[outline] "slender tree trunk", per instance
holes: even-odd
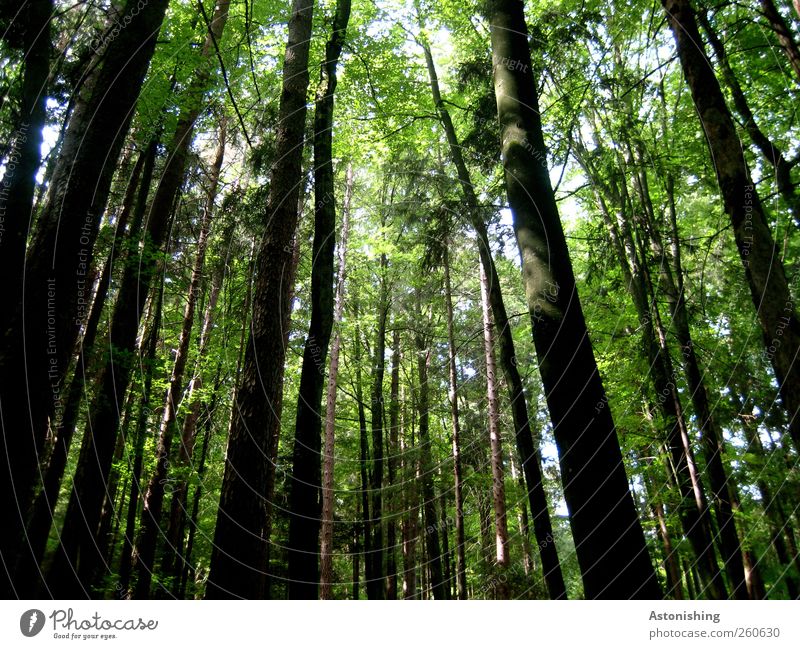
[[[443,581],[442,559],[438,534],[439,521],[437,517],[433,476],[435,468],[431,450],[431,443],[429,431],[429,391],[428,374],[431,355],[430,347],[422,333],[418,331],[415,336],[416,340],[418,380],[418,392],[417,403],[419,422],[419,444],[421,479],[425,532],[426,563],[430,570],[430,586],[434,599],[446,599],[445,585]],[[416,297],[418,315],[421,311],[419,292]]]
[[[461,455],[460,428],[455,335],[449,257],[449,248],[446,243],[443,261],[449,356],[449,371],[451,416],[452,428],[452,446],[454,481],[456,552],[456,578],[457,598],[461,600],[467,600],[465,546],[462,483],[463,483]]]
[[[404,405],[403,409],[404,433],[401,439],[401,449],[403,482],[409,487],[404,491],[404,505],[405,513],[401,526],[403,565],[403,599],[418,599],[416,576],[416,547],[418,538],[417,525],[419,515],[417,486],[419,477],[419,460],[413,438],[413,412],[411,416],[412,423],[410,444],[407,437],[408,428],[408,414],[406,410],[405,386],[401,390],[401,401]]]
[[[341,348],[341,333],[339,329],[343,314],[346,276],[346,255],[349,230],[349,219],[353,188],[353,173],[352,164],[348,164],[341,230],[338,252],[338,269],[333,318],[333,325],[336,329],[331,347],[329,366],[325,416],[325,433],[323,463],[322,498],[322,511],[320,541],[320,599],[332,599],[333,565],[332,561],[335,493],[334,469],[335,459],[335,422],[340,346]]]
[[[363,396],[361,366],[362,357],[361,336],[358,325],[356,325],[354,362],[356,370],[356,381],[355,390],[359,420],[360,480],[361,509],[362,523],[361,528],[364,536],[363,551],[364,557],[365,585],[368,585],[368,581],[371,575],[370,569],[371,553],[371,528],[368,467],[369,461],[368,433]],[[356,298],[354,306],[354,318],[358,323],[358,302]]]
[[[794,531],[786,515],[782,499],[779,494],[775,494],[764,476],[763,468],[758,474],[757,485],[770,533],[770,540],[780,565],[783,569],[783,580],[791,599],[798,599],[800,595],[800,588],[792,572],[792,565],[800,575],[800,558],[796,547],[792,550],[787,549],[787,540],[790,546],[794,545]],[[766,452],[757,429],[744,413],[744,404],[738,396],[738,390],[733,391],[745,436],[748,443],[748,452],[753,454],[760,459],[766,459]],[[751,599],[765,599],[765,592],[751,593]],[[760,463],[757,467],[761,469]]]
[[[199,506],[203,490],[203,480],[205,473],[208,454],[208,449],[213,429],[213,417],[218,399],[221,382],[221,375],[222,363],[217,366],[216,378],[212,390],[210,401],[206,410],[206,420],[200,455],[198,462],[197,474],[198,484],[195,490],[191,512],[188,523],[188,535],[182,573],[180,578],[178,591],[180,597],[184,597],[186,586],[190,576],[193,583],[196,581],[197,567],[192,561],[194,542],[198,527],[198,520]]]
[[[499,278],[490,249],[487,229],[479,208],[479,204],[452,120],[441,96],[434,60],[428,46],[421,42],[426,60],[433,99],[447,138],[452,161],[456,167],[460,185],[468,208],[468,214],[477,236],[481,263],[489,279],[489,295],[500,344],[500,362],[506,382],[514,423],[516,443],[520,457],[527,487],[535,534],[541,557],[545,579],[550,597],[554,599],[566,599],[566,590],[555,544],[551,542],[553,537],[552,526],[542,479],[542,461],[538,445],[533,436],[523,384],[519,371],[511,327],[506,311]]]
[[[386,325],[389,308],[388,283],[385,272],[388,265],[387,255],[383,254],[380,261],[381,285],[379,299],[373,361],[371,397],[371,416],[372,470],[370,475],[371,507],[371,522],[372,534],[370,558],[368,564],[367,592],[369,599],[385,599],[385,583],[383,521],[384,436],[383,431],[383,387],[385,371],[385,353]]]
[[[203,379],[199,361],[204,359],[209,342],[216,308],[228,260],[223,258],[219,262],[211,278],[211,284],[199,337],[197,353],[198,363],[184,398],[189,408],[185,416],[181,434],[181,442],[177,460],[179,471],[172,498],[163,567],[165,574],[174,574],[178,584],[184,571],[184,556],[183,552],[186,517],[188,505],[189,476],[185,473],[189,470],[196,443],[198,423],[203,403],[196,396],[203,386]],[[221,240],[226,243],[225,249],[229,248],[236,223],[231,219]],[[248,313],[248,300],[246,296],[243,313]]]
[[[672,236],[672,258],[674,266],[674,276],[665,254],[658,229],[655,224],[651,224],[649,230],[656,248],[655,252],[660,256],[659,265],[666,290],[673,325],[682,353],[684,369],[702,440],[707,472],[714,502],[721,552],[733,596],[738,599],[746,599],[748,595],[743,552],[739,539],[734,513],[740,507],[737,489],[729,477],[729,471],[724,462],[724,448],[722,434],[716,421],[713,417],[704,378],[691,334],[683,281],[683,274],[677,225],[677,213],[673,196],[670,191],[670,206],[669,213]],[[649,192],[644,184],[643,190],[649,197]],[[672,188],[672,182],[668,179],[668,189]]]
[[[161,324],[163,295],[163,291],[159,291],[153,307],[153,318],[150,331],[143,346],[145,351],[142,357],[143,379],[133,446],[133,460],[131,468],[131,479],[124,538],[120,556],[119,567],[118,593],[121,598],[129,598],[133,548],[142,488],[141,482],[144,457],[144,447],[148,433],[147,428],[149,419],[152,412],[150,408],[153,376],[155,369],[154,365]]]
[[[523,551],[523,567],[526,577],[530,576],[534,569],[534,561],[531,552],[529,533],[529,520],[526,501],[524,499],[519,501],[519,506],[517,516],[519,531],[522,543]],[[513,453],[509,454],[512,475],[512,479],[517,482],[520,489],[525,490],[525,483],[522,475],[518,472]]]
[[[764,134],[757,122],[744,92],[733,70],[722,42],[710,22],[704,10],[699,10],[696,15],[714,52],[722,79],[730,91],[734,107],[739,116],[745,131],[766,162],[771,165],[774,171],[777,188],[790,210],[796,224],[800,224],[800,198],[791,179],[792,165],[788,162],[780,148]]]
[[[314,158],[315,222],[312,252],[313,266],[311,274],[311,318],[304,350],[297,409],[289,503],[288,589],[290,599],[314,599],[318,598],[321,500],[321,403],[325,377],[325,368],[334,316],[334,289],[335,203],[332,152],[334,97],[337,82],[336,69],[344,41],[350,13],[350,0],[338,0],[330,39],[327,44],[317,92],[314,122]]]
[[[50,423],[61,417],[62,383],[84,322],[90,288],[86,276],[91,267],[93,246],[108,196],[111,181],[167,5],[167,0],[151,0],[104,50],[103,56],[91,79],[86,82],[67,131],[45,205],[24,264],[17,265],[3,281],[9,286],[22,286],[24,272],[24,298],[8,306],[11,313],[2,328],[0,346],[0,406],[3,412],[3,457],[15,457],[15,462],[0,465],[0,509],[10,512],[0,544],[0,555],[10,564],[19,552],[25,513],[36,481],[38,463]],[[1,592],[7,596],[14,594],[3,572]],[[128,0],[125,8],[132,11],[138,0]],[[18,434],[29,429],[31,434]]]
[[[216,197],[226,144],[225,120],[220,123],[216,153],[210,172],[210,185],[207,196],[207,200],[200,223],[196,255],[190,279],[186,304],[172,371],[166,393],[156,449],[156,467],[145,490],[138,542],[133,554],[134,568],[137,575],[134,597],[138,599],[148,598],[155,566],[154,561],[159,538],[163,533],[161,529],[161,516],[169,469],[169,461],[172,442],[176,429],[176,415],[179,402],[184,386],[184,376],[188,358],[194,324],[196,307],[199,297],[214,209],[214,201]],[[224,9],[227,15],[227,3]]]
[[[788,25],[772,0],[760,0],[761,12],[767,20],[771,29],[776,35],[780,44],[795,75],[800,82],[800,50]]]
[[[587,598],[659,598],[661,594],[628,484],[619,443],[580,304],[565,239],[546,166],[540,162],[546,158],[522,1],[518,0],[490,0],[487,15],[491,28],[495,92],[499,116],[506,185],[519,249],[539,366],[559,453],[566,502],[571,512],[570,521]]]
[[[397,600],[398,588],[396,554],[397,535],[396,530],[397,514],[403,509],[398,506],[397,485],[397,469],[400,450],[400,404],[399,400],[401,355],[400,350],[400,334],[396,325],[393,329],[392,350],[392,364],[390,390],[388,455],[387,462],[387,474],[388,486],[392,489],[387,496],[387,549],[386,572],[386,600]]]
[[[488,412],[488,423],[491,453],[491,464],[493,480],[493,502],[495,518],[495,559],[499,570],[495,595],[497,599],[509,599],[510,593],[508,588],[506,572],[510,565],[504,479],[502,443],[499,422],[499,410],[496,385],[496,367],[494,347],[493,325],[488,294],[488,282],[485,271],[481,265],[480,276],[487,392]]]
[[[314,0],[293,0],[283,72],[283,86],[277,123],[275,155],[265,216],[266,229],[258,257],[251,330],[246,349],[244,366],[234,405],[206,594],[207,598],[259,598],[264,595],[267,558],[268,505],[262,494],[266,494],[271,471],[272,441],[276,439],[281,420],[273,410],[281,400],[285,354],[283,329],[290,306],[288,299],[290,288],[285,282],[287,271],[292,264],[292,241],[298,219],[297,206],[302,177],[301,169],[306,111],[306,98],[309,82],[308,64]]]
[[[796,447],[800,450],[800,363],[796,362],[800,349],[800,325],[782,264],[760,200],[752,181],[729,110],[704,50],[697,44],[701,42],[694,13],[688,0],[662,0],[676,43],[684,74],[692,94],[695,106],[703,125],[726,211],[731,219],[734,236],[761,327],[766,349],[766,356],[772,364],[780,389],[781,398],[789,416],[791,435]]]

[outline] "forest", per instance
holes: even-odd
[[[0,596],[6,599],[800,599],[800,323],[797,306],[800,234],[800,1],[770,0],[26,0],[0,4],[0,440]]]

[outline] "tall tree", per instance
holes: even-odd
[[[153,0],[140,10],[136,0],[127,1],[121,13],[131,20],[116,38],[108,40],[81,89],[66,132],[47,197],[29,245],[25,264],[9,269],[12,273],[4,279],[10,286],[25,286],[22,300],[10,305],[10,314],[4,323],[0,345],[0,406],[3,412],[3,456],[16,458],[13,463],[3,463],[0,469],[0,491],[4,510],[9,511],[8,527],[0,542],[0,553],[10,563],[19,552],[24,521],[20,513],[25,511],[34,486],[36,471],[49,425],[59,422],[62,382],[85,318],[90,288],[86,277],[92,262],[93,249],[114,172],[167,7],[167,0]],[[3,593],[10,595],[13,591],[4,576]]]
[[[265,229],[258,256],[251,329],[246,348],[244,365],[231,420],[226,462],[206,593],[207,598],[260,598],[264,593],[268,538],[263,537],[267,524],[267,505],[262,495],[267,492],[268,474],[275,469],[270,460],[280,424],[279,412],[272,411],[281,399],[285,353],[283,332],[290,288],[285,281],[285,274],[291,265],[292,242],[298,218],[297,208],[302,176],[301,168],[309,77],[308,64],[314,1],[310,0],[293,0],[283,70],[283,86],[278,116],[274,163],[270,175],[269,195],[265,212]]]
[[[325,374],[325,368],[334,316],[333,282],[335,235],[335,205],[332,150],[334,95],[337,83],[336,69],[345,39],[350,13],[350,0],[337,2],[330,40],[326,43],[325,58],[321,66],[314,120],[314,156],[315,218],[311,288],[311,319],[304,349],[297,409],[290,495],[289,554],[289,597],[296,599],[317,598],[318,565],[321,500],[321,403]]]
[[[489,302],[488,280],[482,265],[480,271],[481,297],[484,340],[488,414],[488,425],[490,441],[490,460],[492,472],[492,490],[495,519],[495,558],[500,571],[497,579],[496,598],[501,599],[508,599],[510,595],[507,582],[506,570],[510,564],[507,519],[506,509],[502,443],[499,418],[499,410],[496,383],[496,364],[494,350],[493,324]]]
[[[341,332],[338,328],[341,322],[344,308],[345,284],[347,267],[346,262],[347,243],[349,234],[349,221],[354,179],[352,164],[348,164],[346,175],[346,186],[342,214],[342,221],[338,252],[338,268],[333,317],[333,326],[337,327],[332,340],[329,365],[325,415],[325,432],[323,456],[322,499],[322,512],[320,538],[320,599],[332,599],[333,569],[333,545],[335,486],[334,475],[335,453],[335,421],[338,386],[339,357],[341,346]]]
[[[568,251],[547,168],[541,163],[546,157],[522,1],[518,0],[491,0],[486,7],[491,30],[495,94],[501,131],[501,146],[506,185],[519,250],[539,367],[559,452],[565,498],[571,514],[570,521],[587,598],[653,598],[661,595],[628,484],[616,431],[588,335]],[[596,476],[603,476],[603,482],[598,485]]]
[[[471,225],[478,237],[478,247],[482,267],[487,274],[491,307],[500,342],[500,361],[506,382],[514,422],[516,444],[521,458],[533,519],[535,535],[538,543],[545,579],[551,599],[566,598],[566,589],[555,544],[551,542],[553,535],[546,494],[543,487],[541,454],[533,436],[524,387],[518,366],[511,324],[507,314],[498,273],[492,256],[487,229],[479,204],[472,181],[452,119],[441,94],[435,63],[429,45],[420,41],[425,57],[433,100],[447,139],[450,153],[465,200]]]
[[[730,218],[737,247],[763,336],[767,358],[771,364],[780,388],[780,395],[789,417],[789,428],[796,447],[800,450],[800,365],[796,361],[800,348],[800,322],[764,208],[754,185],[726,101],[701,43],[695,14],[689,0],[662,0],[675,41],[682,68],[705,134],[726,212]]]

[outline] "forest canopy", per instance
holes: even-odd
[[[2,517],[0,593],[4,598],[191,599],[800,599],[800,323],[797,306],[800,211],[800,3],[787,0],[291,0],[28,0],[0,6],[0,258],[4,295],[0,315],[0,493]]]

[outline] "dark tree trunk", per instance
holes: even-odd
[[[697,46],[701,42],[694,12],[688,0],[662,0],[676,43],[683,70],[705,133],[726,211],[731,219],[735,239],[764,338],[767,356],[773,367],[784,406],[788,410],[790,432],[796,447],[800,450],[800,363],[795,362],[800,352],[800,323],[767,218],[751,178],[730,113],[719,85],[703,48]]]
[[[0,509],[10,512],[22,512],[32,494],[37,469],[49,423],[62,417],[62,382],[85,318],[90,288],[86,276],[92,262],[92,251],[114,171],[167,6],[167,0],[153,0],[135,14],[126,28],[108,45],[91,79],[84,84],[82,95],[71,119],[50,188],[49,198],[39,218],[38,229],[29,247],[26,263],[15,268],[3,281],[10,286],[21,286],[24,271],[24,298],[14,305],[0,340],[0,404],[3,410],[3,455],[16,458],[14,464],[0,466]],[[23,521],[20,515],[9,515],[0,546],[2,557],[14,557],[18,553]],[[129,0],[125,7],[132,10],[138,0]]]
[[[387,508],[389,517],[387,521],[386,597],[389,600],[396,600],[398,592],[396,553],[397,538],[396,529],[397,514],[403,509],[398,506],[398,498],[397,485],[397,469],[400,450],[400,404],[399,400],[401,355],[400,350],[400,335],[396,325],[393,330],[392,349],[392,364],[390,389],[388,457],[387,462],[387,477],[391,495],[387,497]]]
[[[141,153],[131,173],[116,229],[114,246],[103,267],[78,351],[78,359],[65,403],[61,425],[55,428],[56,436],[44,476],[42,488],[33,503],[31,516],[27,525],[27,535],[32,562],[23,574],[27,574],[26,583],[38,586],[38,566],[43,558],[57,500],[68,458],[68,454],[78,421],[80,407],[84,397],[84,390],[89,374],[95,339],[108,292],[115,253],[124,248],[127,224],[133,211],[140,179],[149,188],[151,181],[156,152],[156,142],[151,142],[147,149]],[[22,560],[28,562],[28,557],[23,555]]]
[[[740,509],[736,487],[729,477],[729,471],[724,462],[724,450],[722,433],[712,413],[705,382],[691,334],[685,295],[675,204],[672,194],[672,178],[667,180],[669,193],[669,213],[672,243],[672,262],[674,266],[674,275],[668,260],[657,227],[651,223],[648,229],[654,243],[671,313],[672,324],[682,353],[684,369],[702,440],[707,472],[713,498],[718,530],[718,539],[733,598],[747,599],[748,593],[743,554],[733,511]],[[646,174],[642,171],[642,192],[649,197]]]
[[[283,330],[290,307],[286,273],[292,265],[292,242],[298,219],[298,200],[302,177],[301,169],[306,113],[306,98],[309,82],[308,64],[314,0],[294,0],[289,25],[275,148],[275,163],[271,171],[270,188],[265,214],[265,231],[258,257],[251,328],[231,422],[226,460],[206,594],[209,599],[238,597],[256,599],[264,596],[267,561],[268,506],[264,494],[268,494],[269,473],[274,472],[272,442],[277,439],[280,419],[273,410],[281,401],[285,352]]]
[[[407,423],[409,418],[403,391],[401,396],[403,419],[403,435],[401,439],[401,468],[404,484],[409,486],[404,492],[403,500],[405,513],[402,519],[401,526],[403,566],[403,599],[418,599],[416,575],[416,551],[418,536],[417,527],[419,515],[419,501],[417,491],[417,486],[419,478],[419,460],[417,451],[414,446],[414,424],[413,409],[411,416],[411,426]],[[409,427],[411,431],[411,440],[409,441],[407,435]]]
[[[449,249],[447,241],[445,245],[443,261],[449,356],[449,374],[450,392],[449,396],[451,408],[453,465],[454,481],[455,521],[456,563],[456,584],[457,598],[461,600],[467,600],[464,521],[463,510],[463,481],[461,455],[460,428],[455,334],[449,257]]]
[[[188,405],[183,424],[177,461],[179,469],[170,507],[170,513],[163,562],[164,574],[172,574],[177,578],[175,583],[180,583],[180,577],[184,572],[185,561],[183,552],[186,518],[188,507],[189,477],[187,472],[190,468],[196,443],[198,424],[203,403],[197,395],[203,386],[203,379],[199,361],[205,358],[214,321],[215,312],[227,265],[227,258],[221,258],[213,273],[197,347],[198,364],[188,386],[185,401]],[[222,238],[226,250],[229,249],[235,227],[235,221],[231,219]],[[243,312],[247,313],[246,305]]]
[[[428,376],[431,353],[430,347],[423,334],[419,332],[415,335],[416,343],[418,378],[418,393],[417,402],[419,421],[419,444],[423,514],[425,533],[426,564],[430,571],[430,586],[434,599],[446,599],[445,585],[443,581],[442,560],[438,531],[441,522],[437,517],[433,476],[435,468],[429,431],[429,391]],[[417,307],[420,312],[419,301],[420,297],[417,293]]]
[[[493,55],[494,83],[500,124],[506,184],[520,253],[539,366],[559,453],[564,494],[571,514],[570,521],[587,598],[659,598],[661,594],[628,484],[616,431],[592,349],[547,168],[540,162],[546,158],[522,1],[518,0],[491,0],[488,5]]]
[[[325,414],[325,433],[323,463],[322,502],[322,514],[320,538],[320,599],[332,599],[333,569],[333,542],[335,491],[334,469],[335,465],[335,419],[338,385],[338,376],[341,341],[341,333],[339,329],[344,309],[345,283],[347,271],[346,258],[350,211],[353,188],[353,173],[352,164],[347,164],[346,181],[341,232],[338,250],[338,267],[333,319],[333,324],[337,327],[331,347]],[[354,566],[357,581],[358,568]]]
[[[697,12],[698,20],[703,29],[714,52],[722,79],[730,91],[734,106],[744,129],[762,156],[772,167],[774,171],[777,188],[790,210],[795,223],[800,226],[800,198],[792,181],[791,175],[792,165],[788,162],[780,148],[762,131],[757,122],[744,92],[733,70],[722,42],[708,19],[705,11],[701,10]]]
[[[334,109],[334,96],[337,83],[336,69],[343,45],[350,13],[350,0],[338,0],[330,39],[327,43],[317,93],[314,122],[314,168],[315,222],[312,252],[313,266],[311,274],[311,319],[304,350],[297,409],[289,504],[288,586],[290,599],[314,599],[318,598],[321,498],[321,405],[325,379],[325,370],[333,321],[334,300],[333,291],[335,232],[335,211],[334,176],[332,157],[332,140]]]
[[[509,599],[510,595],[506,574],[510,563],[509,555],[502,444],[499,419],[499,409],[496,382],[496,366],[494,350],[494,333],[488,294],[488,279],[481,265],[480,274],[481,294],[487,392],[488,424],[490,443],[490,461],[492,473],[492,489],[495,529],[495,560],[497,568],[495,594],[495,599]]]
[[[0,240],[0,276],[4,278],[6,307],[0,315],[0,336],[5,336],[14,305],[19,304],[23,290],[22,282],[27,238],[32,223],[35,180],[41,161],[42,130],[45,124],[47,92],[51,48],[50,23],[53,6],[52,0],[36,0],[23,4],[17,18],[24,26],[23,47],[24,68],[19,122],[9,141],[7,153],[3,157],[5,164],[5,171],[0,184],[0,222],[2,229]]]
[[[198,527],[199,506],[203,490],[203,478],[205,474],[209,445],[213,429],[213,418],[219,395],[219,390],[221,383],[221,370],[222,366],[221,362],[218,366],[210,400],[206,408],[206,418],[199,460],[197,466],[197,474],[198,484],[194,492],[192,508],[188,523],[188,534],[185,553],[183,559],[183,568],[179,581],[178,589],[179,597],[184,598],[189,577],[195,583],[198,568],[192,562],[194,543]]]
[[[389,309],[388,290],[388,281],[386,277],[387,259],[385,253],[380,260],[381,284],[377,316],[378,320],[374,347],[371,395],[371,419],[372,469],[370,475],[371,515],[372,539],[370,556],[367,566],[367,581],[366,586],[369,599],[385,599],[385,584],[383,523],[382,519],[384,463],[383,406],[383,387],[385,371],[386,323]]]
[[[453,123],[445,104],[442,99],[435,66],[429,47],[422,43],[434,101],[447,138],[450,152],[467,205],[469,218],[478,238],[480,259],[489,281],[489,296],[500,345],[500,362],[506,382],[514,423],[516,443],[520,457],[527,487],[535,534],[542,562],[545,581],[551,599],[566,599],[566,590],[555,544],[553,540],[552,526],[542,479],[542,462],[538,444],[534,439],[529,418],[527,400],[518,366],[511,326],[506,311],[499,278],[490,249],[487,229],[479,208],[479,204]]]
[[[62,587],[66,587],[70,577],[61,578],[77,560],[86,564],[77,571],[78,579],[84,583],[93,578],[94,571],[103,559],[97,555],[93,539],[97,526],[96,500],[107,482],[112,458],[111,454],[119,422],[118,403],[128,384],[132,367],[131,355],[124,352],[133,350],[145,301],[162,267],[159,254],[166,246],[169,225],[184,176],[195,123],[203,107],[204,96],[210,80],[210,69],[207,64],[213,44],[221,35],[227,18],[229,0],[219,0],[203,48],[201,64],[185,93],[187,102],[181,111],[168,151],[165,167],[148,212],[144,246],[135,264],[131,259],[126,266],[111,324],[111,349],[123,352],[115,357],[111,353],[101,378],[102,386],[95,401],[90,424],[87,428],[59,549],[52,573]]]
[[[800,50],[788,25],[772,0],[760,0],[763,15],[767,20],[771,29],[776,35],[780,44],[795,75],[800,82]]]

